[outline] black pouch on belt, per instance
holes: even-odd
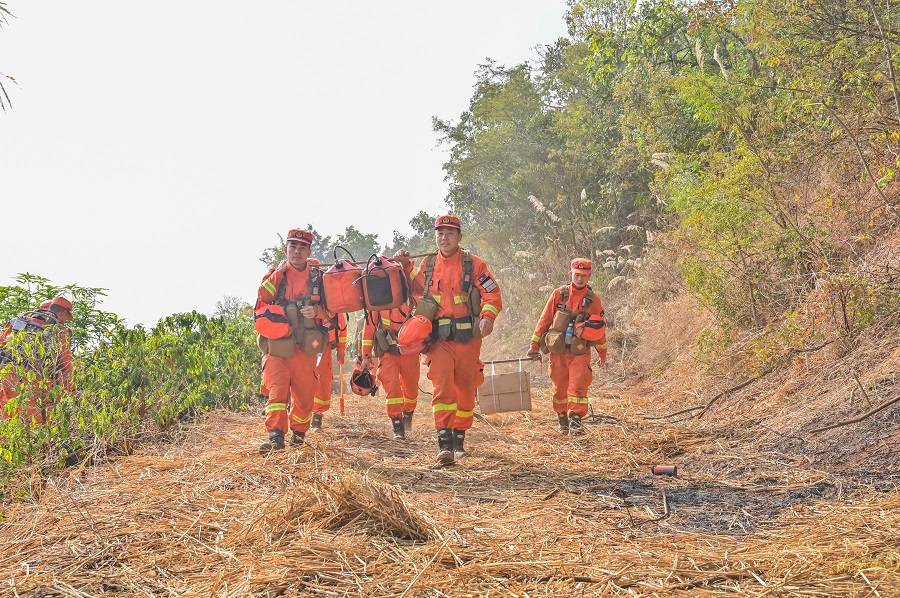
[[[436,321],[436,338],[439,340],[450,340],[453,332],[453,321],[449,318],[442,318]]]
[[[453,320],[453,331],[452,335],[455,342],[466,343],[472,340],[474,334],[473,323],[474,318],[468,317],[458,318]]]

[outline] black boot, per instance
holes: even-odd
[[[402,422],[406,433],[410,433],[412,430],[412,426],[413,412],[404,412],[402,416]]]
[[[464,446],[466,430],[453,430],[454,455],[455,459],[460,459],[468,455]]]
[[[391,419],[392,427],[393,429],[394,439],[399,440],[404,440],[406,436],[405,435],[405,429],[402,417],[395,417]]]
[[[259,450],[260,454],[267,454],[270,452],[277,450],[283,450],[285,447],[284,433],[279,430],[276,430],[269,432],[269,440],[266,442],[260,445]]]
[[[438,465],[444,466],[451,465],[455,462],[455,458],[453,448],[453,439],[452,430],[448,428],[438,430],[437,435],[437,439],[439,451],[437,458]]]
[[[582,421],[581,416],[576,414],[571,414],[569,417],[569,435],[576,435],[583,434],[585,431]]]
[[[565,435],[569,433],[569,421],[568,417],[566,413],[558,413],[558,420],[559,424],[560,432]]]
[[[305,436],[304,432],[293,431],[290,441],[290,445],[296,447],[302,445],[304,442]]]
[[[312,418],[310,426],[310,430],[316,432],[320,432],[322,429],[322,425],[323,415],[320,413],[313,413]]]

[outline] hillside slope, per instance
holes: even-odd
[[[347,416],[329,415],[326,430],[303,448],[263,458],[254,451],[263,430],[259,414],[211,413],[174,444],[153,445],[99,467],[70,470],[53,479],[37,503],[13,505],[0,529],[0,594],[41,596],[145,595],[149,596],[406,595],[514,594],[519,595],[726,593],[797,595],[890,595],[900,590],[900,475],[887,471],[877,488],[847,473],[829,472],[748,440],[736,431],[701,431],[647,421],[636,415],[658,405],[637,387],[609,386],[593,394],[594,417],[586,435],[572,440],[556,433],[546,391],[538,391],[533,413],[496,416],[476,422],[470,437],[474,453],[454,468],[430,470],[434,447],[423,397],[412,440],[402,445],[391,440],[379,400],[350,399]],[[662,462],[679,463],[680,478],[653,477],[648,466]]]

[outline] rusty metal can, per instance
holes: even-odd
[[[651,473],[655,475],[677,476],[677,465],[662,464],[658,464],[651,467]]]

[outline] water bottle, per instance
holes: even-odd
[[[571,345],[573,340],[574,332],[574,321],[569,323],[566,329],[565,334],[565,345]]]

